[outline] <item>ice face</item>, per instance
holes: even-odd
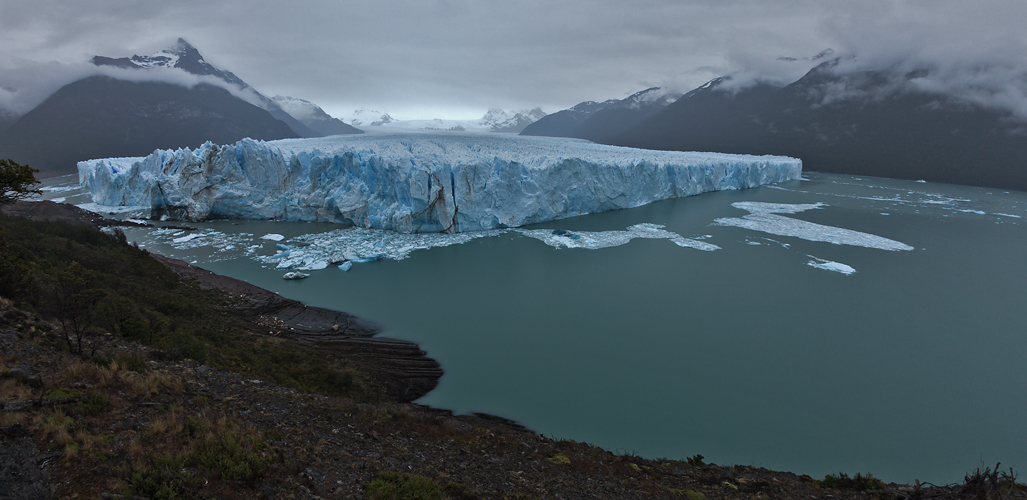
[[[325,138],[265,142],[246,139],[225,147],[207,143],[197,149],[159,150],[144,158],[93,160],[79,163],[80,182],[89,189],[95,203],[103,205],[150,205],[154,217],[184,220],[231,218],[339,222],[365,228],[389,229],[404,233],[474,231],[516,226],[611,210],[635,207],[655,201],[727,189],[740,189],[800,178],[801,160],[782,157],[655,151],[599,145],[579,140],[558,138],[431,135],[336,136]]]

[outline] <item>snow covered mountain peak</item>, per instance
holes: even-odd
[[[681,97],[681,93],[672,92],[667,89],[659,87],[651,87],[635,93],[623,100],[622,103],[635,108],[642,106],[646,106],[653,105],[663,107],[670,104]]]
[[[92,63],[97,66],[112,66],[135,69],[174,68],[180,69],[192,74],[202,76],[206,75],[213,76],[228,83],[244,88],[249,88],[248,84],[229,71],[219,69],[206,62],[198,50],[182,38],[179,38],[174,45],[160,52],[149,55],[134,55],[130,57],[114,58],[102,56],[94,56]]]
[[[486,127],[493,132],[505,132],[518,133],[523,129],[546,115],[539,107],[529,110],[524,110],[507,112],[499,108],[490,108],[478,123],[482,126]]]
[[[277,95],[270,100],[286,113],[318,134],[324,136],[353,133],[354,129],[340,120],[329,115],[317,105],[304,99]]]
[[[348,116],[342,119],[344,122],[356,127],[365,126],[381,126],[391,123],[395,121],[388,113],[364,108],[361,108],[354,111]]]

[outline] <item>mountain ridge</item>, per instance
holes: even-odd
[[[595,142],[605,142],[631,127],[647,117],[656,113],[678,98],[680,94],[667,91],[659,87],[650,87],[622,99],[612,99],[601,102],[591,101],[584,101],[570,108],[546,116],[527,126],[521,131],[521,135],[558,136],[586,139]]]
[[[144,156],[155,150],[198,146],[207,141],[230,143],[246,138],[266,140],[333,135],[343,133],[362,133],[357,129],[318,115],[308,126],[288,113],[276,102],[260,93],[229,71],[216,68],[205,61],[197,49],[181,38],[170,48],[152,55],[117,58],[96,56],[91,59],[92,65],[116,67],[132,71],[171,70],[208,78],[191,87],[160,81],[128,81],[109,76],[89,76],[65,85],[23,116],[0,113],[0,156],[40,169],[42,177],[75,172],[78,161],[107,157]]]
[[[983,106],[951,96],[923,91],[914,83],[928,71],[869,70],[838,72],[840,57],[817,65],[798,80],[781,88],[764,82],[740,89],[730,87],[730,78],[718,78],[688,93],[664,109],[605,142],[612,145],[668,150],[685,150],[793,156],[802,159],[806,170],[1027,190],[1027,139],[1023,122],[1008,112]]]

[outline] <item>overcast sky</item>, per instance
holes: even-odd
[[[905,60],[929,64],[970,86],[986,81],[996,85],[1027,70],[1027,6],[1026,0],[666,0],[506,0],[500,1],[440,0],[183,0],[0,0],[0,88],[0,105],[24,112],[58,87],[93,70],[85,64],[95,54],[119,57],[157,52],[183,37],[199,49],[209,63],[233,72],[266,95],[287,95],[311,100],[338,117],[360,107],[383,110],[398,118],[478,118],[490,107],[527,108],[538,106],[550,113],[585,100],[620,98],[650,86],[669,86],[686,91],[720,75],[734,73],[792,81],[815,64],[807,60],[785,62],[777,57],[810,57],[830,47],[838,54],[855,54],[861,64],[873,66]],[[1011,98],[1024,97],[1019,86]]]

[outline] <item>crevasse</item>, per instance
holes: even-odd
[[[640,206],[655,201],[727,189],[741,189],[800,178],[801,160],[786,157],[655,151],[599,145],[585,141],[559,138],[484,135],[413,135],[340,136],[265,142],[246,139],[230,145],[204,144],[197,149],[159,150],[144,158],[120,158],[84,161],[78,164],[80,182],[89,189],[95,204],[151,206],[152,216],[181,220],[199,220],[229,218],[340,222],[361,227],[406,232],[457,232],[512,227],[592,213]]]

